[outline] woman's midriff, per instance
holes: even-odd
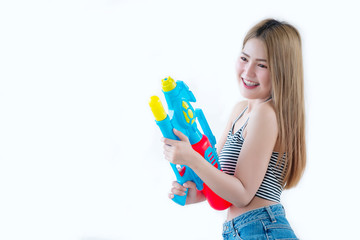
[[[240,208],[237,207],[233,205],[229,208],[227,216],[227,221],[229,221],[238,216],[249,211],[271,205],[276,204],[278,203],[276,202],[275,202],[263,199],[255,196],[247,206]]]

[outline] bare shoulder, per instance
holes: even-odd
[[[251,117],[252,122],[255,122],[256,125],[261,125],[265,127],[270,127],[277,131],[277,119],[275,110],[271,102],[267,102],[258,105],[252,110]]]
[[[257,117],[261,117],[272,118],[266,120],[270,120],[272,119],[276,120],[276,115],[274,107],[270,102],[264,102],[266,103],[258,104],[253,110],[253,115]]]
[[[231,114],[230,121],[234,121],[246,107],[247,107],[248,103],[245,99],[244,101],[241,101],[235,104],[235,106],[234,106]]]
[[[226,126],[225,131],[226,133],[230,130],[231,126],[236,119],[240,114],[246,107],[248,103],[247,101],[241,101],[237,103],[236,103],[233,108],[232,110]]]

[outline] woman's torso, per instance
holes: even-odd
[[[257,193],[247,206],[240,208],[237,207],[233,205],[229,208],[227,218],[227,220],[230,220],[242,214],[251,210],[279,203],[279,198],[273,200],[265,199],[261,197],[257,196],[256,197]],[[246,126],[248,121],[249,121],[249,113],[247,113],[247,106],[246,108],[242,110],[238,118],[237,118],[229,131],[229,134],[233,134],[230,137],[234,137],[235,134],[239,135],[240,133],[240,136],[235,136],[235,137],[245,139],[247,134]],[[278,150],[279,149],[278,144],[279,143],[275,143],[274,151]],[[229,140],[229,135],[227,140],[228,141]],[[226,146],[223,146],[223,150],[224,148]]]

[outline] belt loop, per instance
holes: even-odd
[[[237,230],[236,230],[234,222],[235,222],[233,218],[231,221],[232,225],[232,230],[234,231],[233,234],[234,238],[235,238],[237,234]]]
[[[272,222],[272,223],[276,222],[275,216],[274,215],[270,207],[271,206],[266,206],[265,208],[267,212],[268,213],[270,218]]]

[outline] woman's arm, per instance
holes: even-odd
[[[193,169],[204,182],[218,195],[238,207],[243,207],[247,205],[255,195],[265,175],[267,168],[278,134],[276,118],[273,108],[268,104],[262,104],[252,110],[251,117],[247,126],[247,135],[240,154],[234,176],[229,175],[216,169],[199,154],[192,149],[187,137],[180,132],[175,130],[175,134],[181,139],[179,141],[164,139],[164,150],[165,158],[173,163],[186,165]]]

